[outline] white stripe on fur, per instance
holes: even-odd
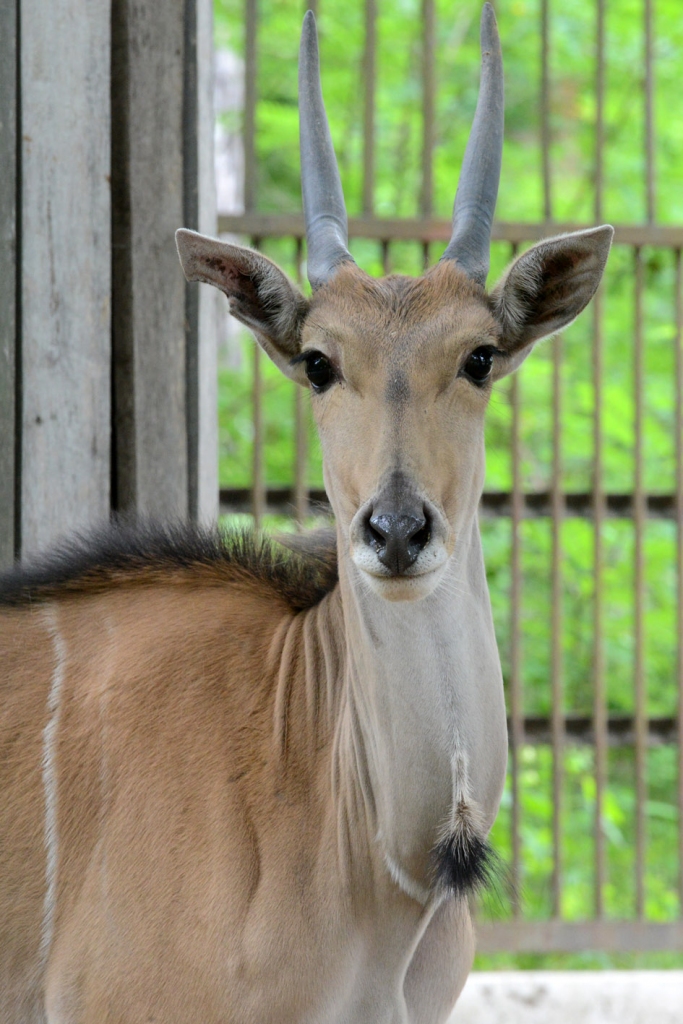
[[[400,889],[423,906],[427,906],[432,896],[429,890],[418,882],[410,877],[406,871],[390,857],[390,855],[384,851],[384,858],[386,866],[393,881]]]
[[[47,704],[47,720],[43,733],[42,775],[44,788],[45,804],[46,888],[44,904],[40,954],[43,965],[47,963],[53,936],[58,865],[58,784],[55,760],[61,705],[61,696],[65,676],[66,656],[66,644],[58,629],[57,615],[55,607],[48,607],[44,614],[46,627],[52,641],[54,652],[54,665]]]

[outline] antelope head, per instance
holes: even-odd
[[[300,53],[299,88],[302,183],[311,299],[304,298],[278,267],[260,253],[181,230],[176,237],[186,279],[211,283],[227,294],[232,315],[251,328],[261,346],[287,376],[311,390],[314,414],[323,447],[325,485],[337,520],[340,549],[374,591],[391,600],[420,599],[436,587],[462,533],[472,526],[484,480],[484,415],[493,384],[521,364],[537,341],[565,327],[580,313],[597,290],[614,232],[608,225],[540,242],[516,259],[490,293],[486,291],[491,230],[499,182],[503,134],[503,68],[495,16],[487,2],[481,20],[482,63],[480,93],[454,204],[452,237],[439,263],[417,279],[396,275],[374,280],[359,268],[347,248],[347,216],[321,91],[315,18],[310,11],[304,19]]]

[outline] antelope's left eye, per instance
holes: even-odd
[[[494,354],[495,350],[490,346],[483,346],[474,350],[467,359],[462,369],[461,373],[468,378],[475,384],[479,386],[484,385],[490,376],[493,364]]]
[[[316,391],[324,391],[336,378],[335,369],[325,355],[316,351],[305,354],[305,373],[315,392]]]

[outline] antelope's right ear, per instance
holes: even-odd
[[[214,285],[227,296],[231,314],[252,330],[263,349],[286,376],[299,381],[302,372],[297,368],[293,370],[289,363],[300,351],[301,328],[309,306],[308,300],[293,286],[283,272],[269,259],[256,251],[222,242],[187,229],[179,229],[176,233],[176,242],[180,260],[186,279],[191,282],[198,281]]]

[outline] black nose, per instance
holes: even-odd
[[[417,515],[396,514],[385,511],[379,511],[371,514],[366,523],[366,541],[376,552],[380,561],[396,575],[404,573],[415,561],[430,539],[430,528],[428,520],[424,515]]]

